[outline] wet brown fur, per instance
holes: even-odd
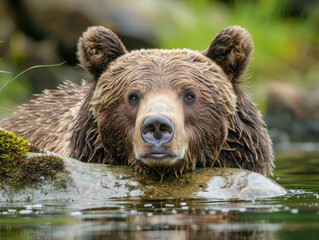
[[[127,164],[135,167],[138,171],[158,173],[162,177],[168,173],[182,173],[185,169],[194,170],[196,166],[212,166],[244,168],[264,174],[272,172],[273,158],[270,140],[264,124],[259,113],[250,99],[240,87],[241,77],[247,67],[253,46],[249,33],[241,27],[233,26],[224,30],[215,37],[209,47],[203,53],[186,49],[178,50],[139,50],[128,53],[116,35],[104,27],[92,27],[81,36],[78,46],[78,55],[81,65],[91,73],[92,79],[81,86],[67,82],[56,90],[47,90],[30,103],[22,106],[14,116],[1,122],[0,126],[13,131],[40,147],[87,162],[118,164]],[[130,105],[127,101],[128,94],[133,91],[138,92],[142,95],[158,92],[175,91],[177,96],[191,89],[196,95],[196,101],[191,105],[183,105],[184,123],[188,140],[188,148],[184,158],[179,160],[174,166],[161,166],[152,169],[135,157],[132,143],[138,107]]]

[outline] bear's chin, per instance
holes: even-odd
[[[143,163],[150,167],[169,167],[173,166],[178,162],[179,158],[175,156],[161,156],[159,153],[159,155],[151,157],[147,157],[139,159],[143,162]]]

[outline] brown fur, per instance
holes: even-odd
[[[193,170],[197,166],[212,166],[244,168],[264,174],[272,172],[273,158],[270,140],[260,115],[249,98],[240,87],[241,77],[249,63],[249,56],[253,46],[249,33],[241,27],[233,26],[224,30],[215,37],[209,47],[203,53],[186,49],[178,50],[139,50],[128,53],[116,35],[103,27],[93,27],[88,29],[79,40],[78,55],[81,65],[88,69],[94,79],[80,87],[69,82],[55,90],[46,91],[30,104],[23,105],[17,114],[1,123],[1,127],[11,130],[43,148],[73,157],[86,162],[117,164],[128,164],[143,172],[156,172],[162,176],[167,173],[181,173],[186,169]],[[139,152],[147,151],[149,146],[141,140],[139,131],[141,123],[145,116],[154,114],[149,106],[151,104],[162,104],[161,99],[164,95],[172,109],[164,106],[163,110],[176,124],[176,133],[172,141],[164,146],[170,151],[181,153],[184,146],[186,150],[184,155],[175,159],[166,159],[160,162],[137,157]],[[140,103],[133,105],[127,100],[130,93],[138,93],[141,97]],[[190,104],[184,102],[182,97],[186,92],[192,92],[197,98]]]

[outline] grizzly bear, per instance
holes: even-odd
[[[196,166],[243,168],[263,174],[272,173],[273,165],[273,157],[271,143],[264,123],[250,98],[240,87],[243,74],[248,66],[253,45],[250,34],[242,27],[232,26],[221,31],[212,41],[209,47],[202,52],[185,49],[164,50],[160,49],[144,49],[128,52],[120,40],[111,30],[98,26],[89,28],[79,39],[77,53],[80,63],[91,74],[91,79],[80,86],[67,81],[56,90],[46,90],[28,104],[23,105],[15,115],[4,120],[0,125],[4,128],[12,131],[42,148],[87,162],[129,165],[142,172],[158,173],[161,177],[171,173],[180,174],[185,170],[194,170]]]

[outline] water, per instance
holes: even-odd
[[[43,202],[35,204],[25,203],[0,203],[0,239],[136,239],[275,239],[319,239],[319,154],[295,154],[285,157],[276,157],[276,169],[273,179],[292,191],[288,196],[251,201],[239,201],[193,200],[135,201],[112,200],[83,202]]]

